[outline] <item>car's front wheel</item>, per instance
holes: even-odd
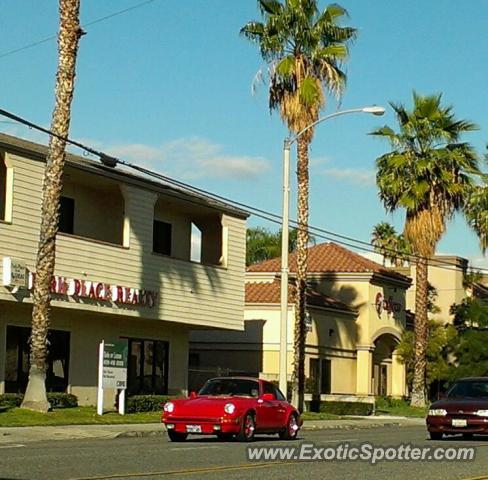
[[[279,433],[280,438],[286,440],[293,440],[297,438],[299,428],[297,416],[295,414],[291,414],[288,419],[287,424],[285,430],[284,430],[280,432]]]
[[[237,440],[243,442],[249,442],[253,440],[255,431],[255,419],[252,413],[249,412],[244,416],[239,433],[235,436]]]
[[[175,430],[169,430],[167,431],[169,439],[173,442],[181,442],[185,441],[188,435],[189,434],[178,432],[173,431]]]
[[[432,440],[442,440],[443,436],[443,434],[438,432],[429,432],[430,438]]]

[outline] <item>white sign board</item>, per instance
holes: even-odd
[[[24,262],[19,261],[10,257],[3,257],[3,285],[9,287],[27,287],[27,279],[28,279],[26,266]]]
[[[128,344],[127,340],[117,340],[113,341],[102,341],[100,345],[99,354],[99,381],[98,390],[97,413],[103,415],[103,399],[104,395],[103,391],[106,387],[119,390],[119,413],[125,414],[125,391],[127,387],[127,372],[128,350]]]

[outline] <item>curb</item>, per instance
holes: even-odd
[[[377,423],[372,423],[368,422],[360,423],[332,424],[329,425],[325,424],[311,424],[302,426],[301,431],[307,431],[334,430],[360,430],[365,429],[386,428],[418,426],[422,424],[414,422],[410,423],[409,422],[393,421],[395,422]],[[139,431],[125,431],[114,435],[114,438],[126,438],[149,437],[158,437],[167,435],[164,427],[153,430]]]

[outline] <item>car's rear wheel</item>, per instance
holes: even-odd
[[[295,414],[291,414],[288,419],[287,424],[285,430],[284,430],[280,432],[279,433],[280,438],[286,440],[293,440],[297,438],[299,428],[298,425],[298,420],[296,415]]]
[[[169,439],[173,442],[182,442],[186,440],[188,435],[187,433],[176,432],[173,430],[169,430],[167,431]]]
[[[243,442],[249,442],[253,440],[255,431],[255,420],[254,415],[249,411],[243,418],[240,431],[236,436],[236,440]]]
[[[430,438],[432,440],[442,440],[443,436],[443,434],[439,432],[429,432]]]

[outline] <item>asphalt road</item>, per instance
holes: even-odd
[[[411,461],[383,462],[373,465],[359,461],[322,461],[300,462],[293,461],[249,462],[246,458],[246,445],[234,442],[222,442],[209,438],[194,437],[183,443],[169,443],[165,437],[125,438],[106,440],[79,440],[23,443],[0,446],[0,479],[48,480],[161,479],[171,478],[206,479],[245,479],[260,476],[270,479],[289,479],[296,478],[342,480],[376,480],[465,479],[484,476],[488,479],[488,438],[469,441],[454,437],[448,440],[436,442],[428,440],[423,427],[388,427],[381,428],[354,430],[327,430],[302,432],[298,441],[288,442],[265,436],[258,438],[251,446],[299,446],[303,443],[313,442],[316,446],[329,447],[343,443],[353,446],[366,442],[379,446],[390,446],[409,443],[421,447],[476,447],[476,459],[469,462],[433,462]]]

